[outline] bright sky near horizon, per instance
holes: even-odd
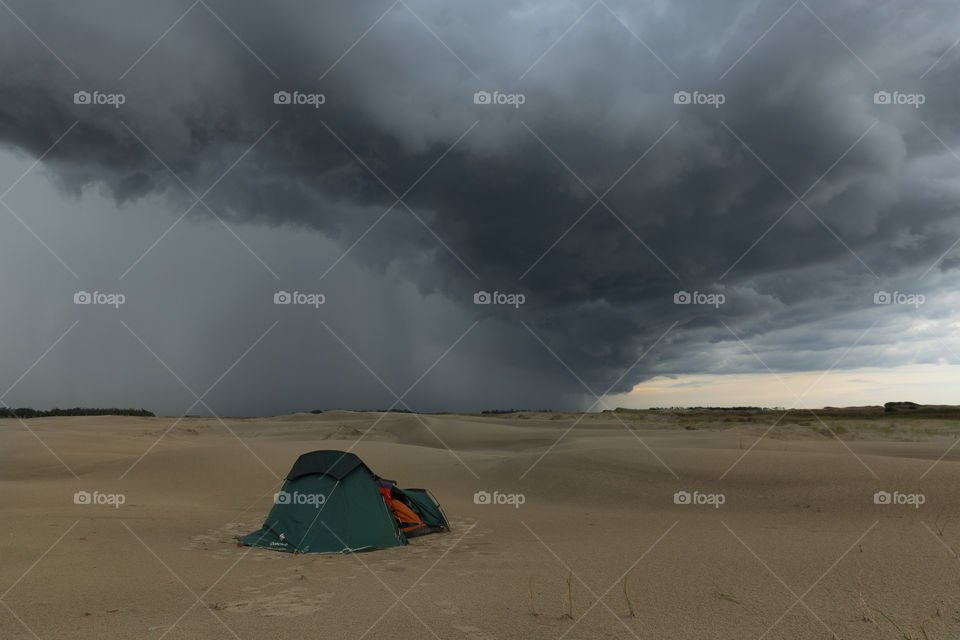
[[[719,375],[691,375],[672,378],[659,377],[635,386],[630,393],[607,396],[607,405],[613,407],[644,408],[678,406],[749,406],[815,408],[830,406],[878,405],[891,401],[910,401],[922,404],[960,404],[960,365],[913,365],[888,368],[862,368],[825,372],[795,372]]]

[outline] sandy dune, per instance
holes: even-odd
[[[764,429],[753,424],[686,429],[670,422],[631,421],[632,432],[611,415],[591,415],[569,430],[577,415],[475,417],[333,412],[260,419],[184,419],[164,436],[173,418],[41,418],[27,422],[34,435],[16,420],[0,420],[0,639],[38,638],[428,638],[485,640],[523,638],[902,638],[887,616],[913,637],[956,638],[960,633],[960,516],[958,501],[960,446],[933,465],[957,440],[950,436],[848,432],[841,441],[801,427],[777,427],[750,450]],[[407,486],[431,488],[452,521],[453,533],[415,539],[406,547],[350,556],[296,556],[236,546],[233,538],[261,525],[280,480],[299,453],[322,448],[346,449],[378,419],[376,426],[353,449],[376,471]],[[124,494],[124,505],[74,505],[76,491]],[[874,504],[877,490],[923,495],[923,506]],[[477,491],[524,494],[523,506],[474,503]],[[724,504],[674,504],[678,490],[705,501],[720,493]]]

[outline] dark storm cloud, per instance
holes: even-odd
[[[529,301],[517,315],[597,392],[604,391],[649,347],[657,346],[613,391],[655,374],[765,370],[734,336],[756,341],[761,359],[776,370],[828,368],[874,322],[872,292],[885,288],[933,292],[956,278],[955,254],[921,277],[956,239],[959,160],[942,145],[960,149],[957,110],[958,50],[950,49],[959,21],[956,7],[930,2],[906,20],[895,3],[695,3],[641,8],[617,2],[596,5],[564,36],[589,3],[396,4],[356,46],[340,57],[390,5],[361,3],[250,5],[211,2],[195,8],[137,63],[138,59],[187,7],[98,3],[66,6],[11,2],[11,7],[71,69],[67,70],[18,20],[7,19],[0,28],[5,47],[0,78],[0,141],[39,157],[75,119],[80,122],[46,158],[67,190],[102,183],[121,202],[164,191],[178,213],[194,201],[135,134],[199,195],[261,136],[260,142],[204,199],[222,216],[274,225],[302,225],[320,230],[347,248],[401,195],[422,223],[400,203],[353,249],[353,256],[383,268],[394,263],[424,292],[438,291],[468,306],[476,289],[523,291]],[[889,313],[843,364],[898,365],[903,354],[882,347],[900,339],[898,316]],[[123,91],[127,102],[119,109],[72,104],[74,90]],[[674,305],[676,290],[723,293],[723,307]],[[273,104],[279,90],[324,93],[322,107]],[[924,94],[922,107],[873,104],[876,90]],[[524,94],[523,106],[473,104],[477,90]],[[676,91],[724,94],[722,106],[673,104]],[[537,366],[560,367],[546,352]]]

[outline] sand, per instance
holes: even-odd
[[[950,433],[910,435],[851,431],[840,440],[805,427],[779,426],[755,444],[763,429],[755,425],[679,424],[630,420],[632,432],[611,415],[592,415],[573,426],[577,415],[473,417],[332,412],[256,419],[185,418],[163,437],[175,419],[111,417],[45,418],[27,422],[0,419],[0,639],[150,638],[428,638],[486,640],[518,638],[903,638],[887,617],[911,637],[956,638],[960,632],[960,515],[958,505],[960,445],[933,465],[956,441]],[[409,546],[349,556],[292,555],[237,546],[234,537],[260,527],[281,479],[299,454],[316,449],[347,449],[378,419],[376,427],[352,448],[373,470],[406,486],[431,488],[451,520],[453,532],[414,539]],[[874,504],[877,490],[923,495],[923,506]],[[523,505],[475,504],[477,491],[523,494]],[[73,503],[77,491],[123,494],[123,505]],[[724,504],[675,504],[678,490],[705,501]]]

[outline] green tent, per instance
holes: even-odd
[[[261,529],[238,539],[241,545],[261,547],[294,553],[349,553],[406,545],[410,536],[449,530],[449,525],[438,505],[424,489],[398,489],[393,481],[378,478],[356,455],[348,452],[321,450],[301,455],[291,469],[280,492],[275,495],[274,505]]]

